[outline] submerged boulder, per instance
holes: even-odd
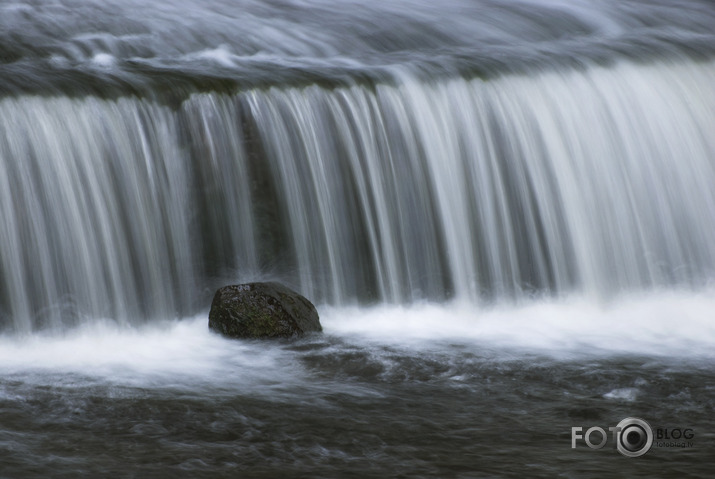
[[[267,282],[231,285],[220,288],[215,294],[209,315],[209,329],[228,337],[237,338],[272,338],[301,336],[307,332],[322,332],[317,311],[313,304],[303,296],[278,283]]]

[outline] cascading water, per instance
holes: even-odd
[[[347,86],[252,89],[234,94],[194,93],[174,108],[149,100],[121,98],[115,100],[23,97],[2,99],[2,261],[4,313],[20,332],[32,329],[32,323],[60,325],[70,306],[84,316],[130,320],[186,314],[204,298],[203,289],[216,277],[256,277],[266,264],[315,300],[339,304],[364,299],[393,302],[455,297],[477,303],[486,297],[498,301],[540,291],[556,294],[577,291],[598,295],[656,287],[703,285],[715,272],[715,167],[712,163],[715,92],[709,86],[715,74],[714,63],[627,65],[489,79],[437,79],[426,83],[411,75],[398,75],[389,83]]]
[[[19,477],[37,471],[116,475],[128,461],[141,474],[231,475],[237,469],[254,477],[311,473],[312,477],[342,477],[351,464],[365,476],[386,477],[386,471],[425,476],[522,474],[504,463],[504,455],[527,455],[533,473],[551,476],[570,447],[553,441],[572,426],[609,425],[611,408],[621,417],[639,414],[669,426],[711,426],[713,344],[715,257],[715,8],[709,0],[658,1],[452,0],[435,5],[415,0],[366,1],[166,1],[147,6],[133,0],[41,0],[30,3],[0,2],[0,476]],[[217,285],[266,279],[283,281],[318,303],[326,334],[289,344],[235,343],[208,334],[205,313]],[[707,471],[704,448],[685,458],[669,456],[670,473]],[[592,470],[609,466],[587,448],[573,453]],[[66,441],[83,442],[89,431],[101,441],[78,454]],[[538,432],[549,432],[543,451],[523,449]],[[173,465],[153,453],[163,447],[182,460]],[[522,427],[505,440],[502,428],[513,423]],[[631,462],[618,471],[643,474]]]

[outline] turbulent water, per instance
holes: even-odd
[[[603,474],[704,476],[712,467],[715,343],[715,33],[715,6],[710,0],[604,1],[515,0],[259,1],[154,2],[72,0],[13,2],[0,0],[0,477],[125,475],[373,477],[598,476]],[[205,318],[212,292],[221,284],[265,279],[287,283],[318,303],[326,333],[291,343],[235,343],[208,334]],[[613,426],[627,416],[644,417],[655,429],[694,429],[693,447],[658,446],[641,458],[624,458],[612,448],[571,447],[571,426]]]

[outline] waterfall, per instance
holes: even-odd
[[[715,387],[715,0],[0,0],[0,477],[387,477],[520,476],[644,476],[645,459],[664,477],[712,477]],[[216,333],[206,324],[216,290],[228,284],[279,282],[310,299],[319,313],[322,332],[274,340],[235,340]]]
[[[116,98],[20,95],[0,99],[0,312],[5,329],[26,332],[42,327],[59,328],[85,318],[111,318],[125,323],[184,315],[206,307],[211,289],[222,282],[273,277],[287,282],[319,303],[443,301],[455,299],[475,304],[518,300],[535,294],[560,295],[577,292],[598,297],[663,287],[699,287],[715,275],[715,118],[714,61],[662,61],[644,64],[622,63],[577,69],[547,69],[526,75],[424,77],[397,69],[382,80],[341,85],[265,86],[226,92],[192,92],[179,102],[125,94]]]

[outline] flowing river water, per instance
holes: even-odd
[[[450,0],[228,1],[39,0],[21,3],[3,0],[0,4],[0,477],[709,477],[715,463],[715,87],[715,5],[709,0]],[[258,280],[281,280],[316,303],[325,332],[293,341],[231,341],[208,332],[207,310],[216,286]],[[631,416],[649,423],[653,443],[643,456],[625,457],[608,430]]]

